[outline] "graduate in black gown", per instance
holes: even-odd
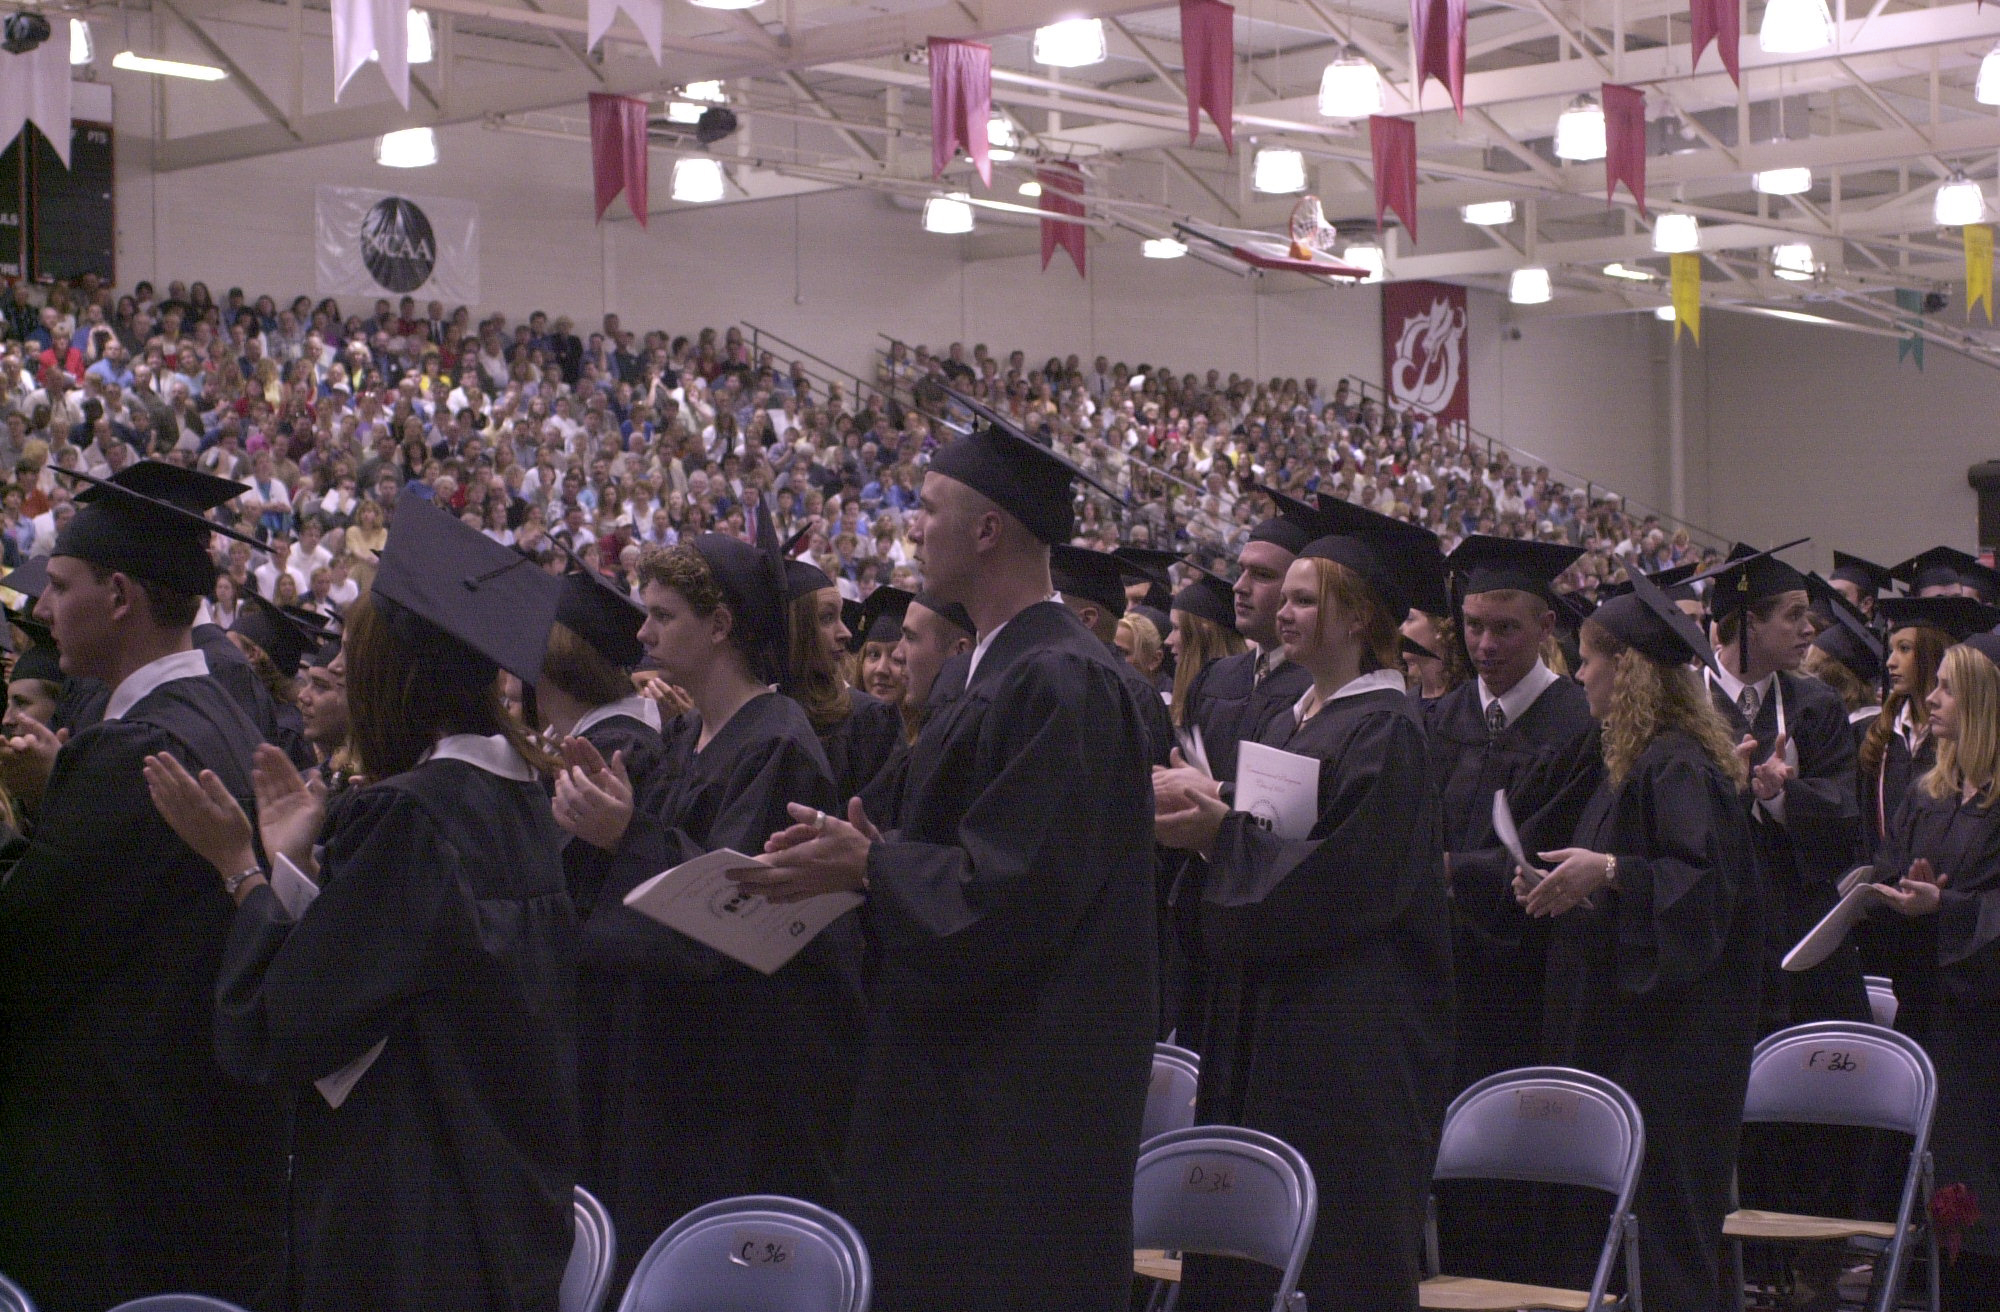
[[[1197,901],[1210,1000],[1196,1121],[1241,1125],[1272,1133],[1303,1153],[1318,1183],[1321,1210],[1301,1284],[1311,1305],[1369,1312],[1408,1312],[1416,1308],[1422,1229],[1452,1063],[1451,945],[1436,812],[1419,713],[1406,694],[1398,653],[1398,618],[1444,585],[1436,538],[1425,530],[1351,507],[1348,533],[1310,543],[1287,571],[1276,628],[1289,662],[1309,672],[1313,684],[1263,735],[1262,744],[1317,762],[1317,785],[1308,832],[1279,833],[1258,813],[1231,809],[1216,784],[1188,768],[1161,772],[1155,779],[1160,842],[1201,854],[1184,875],[1181,897]],[[1184,1271],[1184,1306],[1233,1309],[1267,1306],[1274,1273],[1228,1259],[1190,1257]]]
[[[1877,619],[1877,604],[1882,594],[1893,590],[1894,576],[1890,569],[1863,558],[1837,550],[1833,554],[1834,568],[1827,581],[1861,617],[1867,624],[1874,625]]]
[[[644,556],[639,570],[647,616],[637,635],[665,677],[685,690],[694,707],[670,736],[666,759],[640,794],[627,768],[574,737],[563,744],[572,765],[557,779],[556,819],[579,839],[613,855],[583,932],[585,977],[605,982],[604,1071],[589,1080],[603,1089],[584,1183],[605,1201],[620,1235],[621,1281],[666,1226],[696,1205],[739,1194],[778,1193],[836,1206],[837,1159],[851,1099],[861,1008],[860,943],[851,917],[837,921],[769,977],[624,906],[623,897],[651,876],[712,850],[758,854],[770,834],[790,823],[787,804],[837,805],[820,739],[797,703],[769,689],[787,640],[781,566],[776,558],[736,539],[708,534]]]
[[[981,633],[960,692],[933,710],[912,750],[898,830],[881,834],[858,805],[843,819],[795,806],[796,826],[773,837],[769,873],[738,876],[780,897],[859,888],[876,962],[870,989],[868,1048],[848,1145],[847,1210],[869,1247],[879,1305],[903,1312],[1108,1312],[1126,1307],[1132,1278],[1132,1179],[1150,1070],[1156,1006],[1149,747],[1139,705],[1106,646],[1050,595],[1049,545],[1071,537],[1074,467],[980,406],[988,426],[943,447],[932,458],[910,530],[932,595],[964,606]]]
[[[1580,681],[1600,727],[1605,773],[1568,847],[1536,854],[1552,867],[1537,885],[1517,875],[1516,890],[1530,916],[1552,917],[1545,1060],[1605,1075],[1631,1094],[1645,1120],[1646,1150],[1636,1203],[1643,1293],[1647,1306],[1683,1312],[1722,1312],[1719,1254],[1762,989],[1765,900],[1747,815],[1738,798],[1747,770],[1688,662],[1711,655],[1704,635],[1648,579],[1636,577],[1634,591],[1605,602],[1582,628]],[[1605,1210],[1558,1211],[1548,1250],[1576,1262],[1561,1283],[1586,1288],[1604,1231]]]
[[[282,1103],[268,1091],[237,1082],[216,1063],[213,992],[234,907],[206,863],[153,810],[140,769],[147,756],[168,753],[246,801],[258,733],[189,640],[192,621],[215,576],[203,512],[248,490],[245,486],[148,460],[78,494],[79,511],[58,537],[35,613],[51,629],[65,674],[107,689],[104,713],[60,743],[48,727],[17,717],[0,754],[0,772],[25,814],[25,831],[0,849],[0,1268],[54,1312],[94,1312],[144,1294],[183,1289],[249,1302],[274,1270],[280,1232]]]
[[[1167,644],[1175,659],[1175,674],[1169,706],[1170,718],[1177,729],[1192,722],[1191,690],[1201,672],[1214,662],[1247,651],[1247,644],[1237,629],[1232,585],[1227,579],[1189,563],[1198,572],[1194,580],[1173,595]]]
[[[250,822],[209,773],[194,778],[167,755],[148,759],[145,776],[161,813],[206,856],[238,905],[217,990],[217,1052],[231,1074],[288,1090],[293,1106],[284,1274],[271,1306],[308,1312],[362,1308],[420,1312],[494,1312],[553,1307],[571,1247],[576,1150],[573,1021],[576,920],[563,885],[559,838],[535,762],[552,763],[499,705],[498,670],[537,675],[561,588],[550,576],[407,490],[401,498],[370,594],[350,610],[344,640],[352,739],[369,781],[325,829],[325,785],[304,780],[279,749],[260,747],[254,777],[267,875],[253,847]],[[321,890],[309,902],[295,896],[303,880]]]
[[[1126,612],[1125,580],[1127,568],[1112,554],[1060,543],[1051,548],[1051,578],[1063,602],[1104,643],[1116,659],[1119,672],[1133,692],[1147,726],[1153,764],[1165,766],[1174,747],[1174,729],[1166,703],[1160,698],[1155,681],[1132,665],[1113,645],[1118,621]]]
[[[903,734],[896,708],[849,684],[844,672],[851,632],[839,591],[831,579],[814,564],[787,556],[784,562],[789,648],[784,691],[804,709],[820,740],[840,803],[860,792],[888,760]]]
[[[896,625],[895,659],[903,674],[903,700],[900,711],[904,726],[904,740],[860,794],[866,813],[884,830],[900,827],[901,802],[914,743],[931,714],[948,696],[939,691],[940,676],[948,662],[968,657],[978,633],[962,604],[945,602],[930,593],[904,594],[900,612],[893,611],[894,597],[878,602],[876,598],[902,591],[884,586],[877,588],[867,604],[881,608],[881,617],[873,621],[872,633],[894,613]]]
[[[301,659],[335,633],[322,616],[301,607],[278,607],[253,591],[246,594],[236,621],[222,641],[247,660],[247,666],[215,647],[211,626],[196,626],[195,643],[209,654],[224,683],[241,697],[245,672],[257,691],[245,702],[254,722],[265,724],[266,740],[279,747],[302,771],[317,763],[317,756],[305,734],[302,713],[297,705],[296,678]]]
[[[1874,911],[1871,921],[1893,913],[1930,928],[1935,999],[1923,1040],[1938,1072],[1939,1102],[1931,1142],[1937,1188],[1965,1187],[1978,1201],[1981,1219],[1956,1235],[1958,1250],[1942,1268],[1944,1303],[1949,1312],[1984,1312],[2000,1305],[2000,1223],[1993,1215],[1994,1199],[2000,1199],[2000,804],[2000,637],[1981,633],[1946,651],[1929,698],[1930,726],[1938,745],[1937,765],[1908,789],[1876,859],[1884,908]]]
[[[73,733],[100,721],[111,691],[99,679],[64,674],[56,691],[56,704],[46,719],[35,717],[53,733],[68,729]],[[46,626],[33,618],[35,604],[47,585],[49,557],[34,557],[5,576],[5,585],[23,596],[27,603],[22,611],[9,613],[8,619],[31,644],[46,644],[52,656],[57,652]]]
[[[1875,717],[1880,713],[1886,647],[1871,625],[1818,573],[1808,573],[1807,579],[1813,614],[1817,629],[1801,669],[1828,684],[1842,697],[1857,751]],[[1865,835],[1867,806],[1862,805]]]

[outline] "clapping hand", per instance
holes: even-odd
[[[1949,875],[1935,873],[1928,859],[1917,858],[1898,885],[1873,884],[1879,899],[1903,916],[1913,918],[1935,914],[1941,905],[1941,892],[1949,881]]]
[[[266,853],[274,859],[282,854],[307,876],[316,876],[318,866],[312,851],[324,824],[327,787],[316,774],[311,780],[304,779],[283,751],[267,743],[257,747],[252,759],[252,782],[259,810],[259,830]]]
[[[868,855],[873,844],[882,840],[879,830],[867,816],[860,797],[850,799],[847,819],[796,803],[788,804],[788,811],[795,823],[768,838],[760,866],[728,872],[734,881],[778,904],[834,892],[865,889]]]
[[[633,788],[621,752],[615,752],[608,765],[594,745],[579,736],[564,739],[561,750],[566,764],[556,775],[553,816],[562,828],[603,851],[614,851],[622,840],[634,813]]]
[[[155,809],[182,840],[226,879],[257,865],[249,818],[215,773],[204,768],[198,777],[191,775],[176,757],[163,753],[147,756],[142,769]]]
[[[1558,916],[1578,906],[1590,907],[1590,895],[1609,883],[1609,860],[1605,854],[1573,848],[1538,853],[1541,859],[1557,863],[1553,869],[1531,888],[1524,877],[1517,875],[1514,886],[1517,898],[1530,917]]]
[[[14,796],[32,807],[39,804],[59,750],[69,739],[69,729],[52,732],[30,716],[16,715],[13,721],[14,732],[0,739],[0,780]]]
[[[1755,736],[1747,735],[1736,745],[1735,752],[1749,770],[1749,783],[1754,796],[1760,801],[1770,802],[1782,794],[1785,783],[1797,776],[1796,768],[1787,762],[1785,754],[1789,739],[1787,733],[1779,732],[1770,754],[1762,763],[1752,764],[1757,747]]]

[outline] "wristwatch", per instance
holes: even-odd
[[[226,893],[234,899],[240,888],[251,878],[264,876],[264,870],[258,866],[252,866],[233,876],[226,877],[223,882]]]

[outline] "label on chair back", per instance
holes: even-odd
[[[1577,1118],[1581,1099],[1576,1093],[1556,1090],[1519,1090],[1517,1094],[1516,1119],[1529,1120],[1574,1122]]]
[[[781,1265],[792,1257],[790,1237],[786,1235],[742,1230],[733,1234],[730,1260],[737,1265],[753,1267]]]
[[[1196,1193],[1220,1193],[1233,1189],[1233,1170],[1228,1166],[1215,1163],[1198,1163],[1188,1166],[1184,1180],[1185,1191]]]
[[[1850,1051],[1834,1049],[1810,1048],[1805,1050],[1804,1069],[1815,1072],[1840,1073],[1859,1073],[1865,1071],[1867,1054],[1863,1051]]]

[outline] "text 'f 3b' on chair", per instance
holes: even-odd
[[[1914,1231],[1921,1231],[1929,1260],[1931,1309],[1939,1307],[1937,1240],[1928,1218],[1931,1178],[1930,1135],[1937,1099],[1937,1078],[1927,1054],[1909,1037],[1879,1026],[1832,1021],[1803,1024],[1768,1035],[1753,1051],[1743,1123],[1823,1124],[1870,1128],[1909,1135],[1913,1144],[1892,1223],[1745,1210],[1733,1211],[1724,1221],[1740,1288],[1743,1240],[1780,1243],[1843,1243],[1878,1252],[1869,1305],[1883,1312],[1893,1309],[1908,1261]]]
[[[620,1312],[867,1312],[871,1294],[871,1269],[862,1239],[846,1220],[814,1204],[782,1196],[752,1195],[714,1201],[688,1212],[657,1238],[638,1264],[620,1304]]]
[[[1899,1009],[1899,1000],[1894,990],[1893,981],[1887,976],[1865,976],[1864,981],[1870,1005],[1873,1024],[1892,1029]]]
[[[1135,1270],[1168,1285],[1164,1307],[1173,1309],[1178,1293],[1179,1255],[1188,1252],[1244,1259],[1281,1271],[1272,1312],[1290,1309],[1317,1219],[1317,1190],[1311,1169],[1298,1151],[1276,1137],[1255,1130],[1226,1126],[1201,1126],[1171,1131],[1143,1143],[1135,1172],[1134,1217]]]
[[[1156,1043],[1151,1078],[1142,1124],[1142,1144],[1168,1131],[1186,1128],[1194,1123],[1194,1109],[1199,1079],[1199,1057],[1191,1051],[1164,1043]]]
[[[1458,1095],[1447,1110],[1433,1179],[1500,1180],[1580,1186],[1610,1195],[1614,1201],[1589,1291],[1529,1285],[1441,1273],[1434,1211],[1427,1225],[1425,1262],[1428,1277],[1419,1288],[1422,1308],[1497,1311],[1530,1308],[1585,1312],[1620,1306],[1639,1312],[1642,1306],[1634,1197],[1644,1155],[1643,1121],[1635,1102],[1617,1083],[1584,1071],[1559,1067],[1533,1067],[1501,1072],[1482,1079]],[[1622,1254],[1627,1287],[1624,1298],[1607,1297],[1606,1289]]]
[[[35,1306],[27,1294],[15,1282],[0,1274],[0,1312],[36,1312]]]
[[[616,1257],[615,1233],[606,1208],[592,1195],[579,1185],[575,1188],[573,1206],[575,1233],[572,1251],[560,1286],[558,1312],[601,1312]]]
[[[199,1294],[161,1294],[138,1298],[118,1305],[110,1312],[245,1312],[239,1305],[221,1299]]]

